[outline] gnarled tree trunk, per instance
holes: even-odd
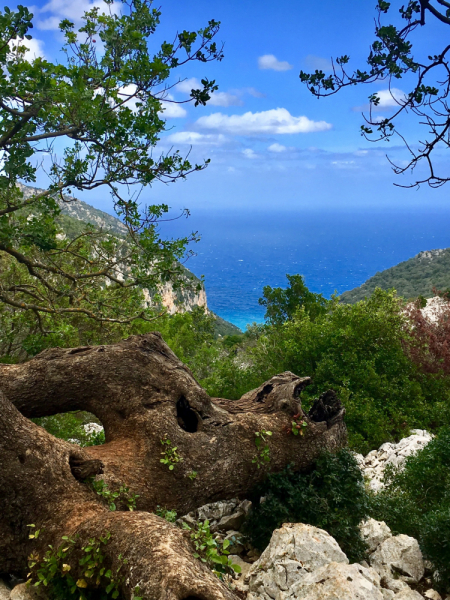
[[[110,561],[121,552],[128,560],[129,577],[122,591],[128,598],[137,584],[146,599],[232,598],[231,592],[193,557],[183,533],[150,512],[159,504],[183,514],[207,502],[243,496],[270,471],[280,470],[289,463],[299,470],[309,467],[323,449],[335,450],[346,442],[344,411],[333,393],[325,394],[308,415],[303,414],[298,394],[310,380],[285,372],[235,401],[210,398],[196,381],[188,368],[179,361],[157,333],[132,337],[116,345],[47,350],[23,365],[0,365],[0,388],[4,393],[0,418],[0,572],[23,572],[30,549],[26,525],[32,523],[44,532],[38,544],[41,554],[49,542],[57,546],[61,535],[79,532],[81,541],[108,530],[113,534],[108,549]],[[96,415],[105,427],[106,441],[104,445],[82,449],[53,437],[24,417],[38,417],[74,410],[86,410]],[[139,496],[137,513],[110,513],[82,479],[100,472],[111,489],[124,484]],[[272,431],[268,441],[270,461],[259,468],[256,461],[255,432]],[[160,462],[166,447],[161,440],[169,440],[181,459],[172,470]],[[288,435],[293,415],[302,415],[307,423],[303,436]]]

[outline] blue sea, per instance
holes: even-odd
[[[249,323],[263,321],[265,309],[257,304],[265,285],[286,287],[286,274],[302,274],[309,288],[328,297],[335,291],[340,293],[360,285],[377,272],[386,269],[412,257],[422,250],[450,247],[450,209],[430,210],[424,208],[405,211],[334,211],[326,210],[254,212],[234,210],[230,212],[195,210],[189,220],[178,220],[166,226],[171,235],[185,234],[192,230],[198,230],[203,239],[193,247],[198,255],[187,261],[186,266],[198,276],[204,275],[209,309],[244,330]]]

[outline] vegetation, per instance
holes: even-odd
[[[405,3],[378,0],[375,27],[376,40],[371,44],[366,68],[349,71],[350,56],[342,55],[333,62],[331,74],[327,75],[320,69],[311,74],[300,71],[300,79],[315,96],[330,96],[349,86],[387,81],[395,108],[391,116],[380,118],[376,111],[380,103],[380,97],[376,92],[369,95],[369,111],[364,117],[365,121],[361,128],[361,134],[372,141],[389,140],[396,134],[405,143],[410,159],[402,163],[392,164],[395,174],[420,173],[419,178],[412,182],[411,187],[426,183],[433,187],[438,187],[450,180],[450,175],[439,168],[434,159],[439,150],[450,147],[450,119],[447,108],[448,98],[450,91],[449,45],[435,50],[428,41],[417,55],[413,54],[412,36],[415,31],[426,24],[427,20],[436,20],[445,25],[450,25],[450,3],[446,0],[409,0]],[[397,124],[405,115],[423,130],[418,142],[406,142],[404,137],[397,129]],[[403,97],[397,97],[394,92],[400,78],[409,90]],[[396,7],[399,23],[384,23],[384,16],[389,13],[392,19]]]
[[[393,267],[377,273],[358,288],[344,292],[340,297],[341,302],[354,303],[372,295],[376,288],[386,290],[395,289],[398,295],[408,299],[414,299],[420,296],[427,298],[434,296],[434,288],[441,290],[446,290],[450,288],[450,249],[421,252],[416,256]]]
[[[246,531],[253,545],[262,550],[266,547],[270,540],[273,530],[288,522],[306,523],[326,530],[334,537],[352,562],[363,560],[365,552],[365,545],[360,535],[358,524],[368,515],[369,503],[361,472],[352,453],[345,449],[334,455],[325,453],[317,462],[315,470],[308,474],[295,473],[289,468],[280,473],[269,475],[266,481],[255,489],[252,510],[246,522]],[[260,502],[263,495],[264,501]]]
[[[403,309],[403,302],[393,293],[377,289],[370,299],[351,305],[342,305],[335,299],[329,304],[327,312],[312,319],[303,307],[298,308],[293,318],[280,325],[265,325],[251,329],[237,350],[218,362],[210,375],[203,382],[213,396],[237,398],[277,373],[287,370],[312,377],[312,382],[302,394],[302,401],[306,409],[325,389],[334,389],[345,404],[350,446],[362,452],[377,448],[385,441],[397,440],[407,434],[411,427],[435,428],[450,423],[449,401],[450,381],[440,372],[431,373],[423,371],[416,357],[428,354],[427,346],[417,338],[416,333]],[[415,349],[415,358],[409,351]]]
[[[106,566],[103,550],[111,538],[110,532],[106,532],[102,537],[89,539],[89,544],[81,549],[81,558],[77,561],[85,576],[78,579],[72,576],[70,563],[76,547],[77,539],[63,536],[61,546],[56,549],[50,546],[41,563],[37,556],[30,555],[28,566],[30,570],[28,584],[36,587],[42,585],[48,588],[47,593],[51,600],[62,598],[77,600],[91,600],[95,599],[104,600],[116,600],[120,594],[120,587],[124,581],[124,577],[121,573],[121,569],[127,561],[121,556],[117,556],[117,565],[114,571]],[[140,600],[136,595],[140,590],[134,589],[133,600]],[[88,589],[88,581],[92,587]]]
[[[20,312],[34,319],[38,330],[53,335],[54,328],[77,327],[80,320],[90,319],[100,326],[153,320],[159,314],[144,302],[143,288],[155,294],[163,282],[183,285],[184,271],[179,261],[186,257],[188,243],[197,239],[195,234],[171,240],[161,238],[157,225],[170,209],[165,205],[139,206],[132,186],[145,187],[158,181],[173,182],[205,167],[207,163],[193,165],[176,151],[158,156],[155,147],[166,126],[164,111],[175,70],[192,63],[222,60],[222,49],[213,41],[220,24],[212,20],[197,32],[181,31],[172,43],[164,42],[152,50],[153,36],[160,22],[161,12],[152,6],[152,0],[124,0],[112,9],[113,0],[105,0],[103,12],[97,7],[85,13],[82,25],[77,32],[73,23],[65,19],[59,24],[65,43],[61,53],[63,63],[52,63],[39,57],[28,63],[21,39],[31,39],[32,14],[21,5],[13,12],[7,6],[0,16],[0,98],[0,148],[2,159],[0,181],[0,295],[1,311],[20,321]],[[88,224],[75,238],[64,237],[59,225],[60,203],[77,203],[71,191],[91,190],[105,186],[113,196],[115,212],[125,225],[123,238]],[[217,88],[214,81],[202,79],[201,89],[191,90],[191,100],[197,105],[206,103]],[[34,189],[30,194],[18,184],[33,184],[38,177],[47,181],[44,190]],[[63,152],[52,152],[55,139],[64,146]],[[47,156],[46,162],[35,159],[43,154]]]
[[[440,590],[450,590],[450,429],[446,428],[421,451],[407,460],[403,470],[392,469],[386,476],[386,488],[371,499],[371,516],[387,523],[395,533],[402,533],[418,538],[425,559],[433,564],[436,579],[435,584]]]

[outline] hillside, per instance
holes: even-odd
[[[58,220],[61,227],[69,239],[81,233],[83,223],[88,223],[105,230],[118,237],[123,237],[127,232],[126,228],[119,219],[80,200],[69,197],[64,197],[67,201],[57,200],[61,210],[61,214]],[[185,268],[186,280],[190,280],[194,284],[190,289],[174,290],[170,283],[166,283],[161,290],[163,304],[172,315],[180,310],[190,310],[196,306],[207,307],[207,299],[205,290],[199,279],[189,270]],[[216,335],[234,335],[242,333],[240,329],[214,314],[216,318]],[[43,190],[19,184],[25,198]],[[201,284],[201,288],[196,291],[197,284]]]
[[[414,257],[395,266],[377,273],[361,286],[345,292],[340,296],[340,300],[345,303],[354,303],[371,295],[377,287],[386,290],[394,288],[400,296],[408,299],[423,296],[427,298],[433,297],[433,286],[440,290],[450,289],[450,248],[445,249],[438,249],[421,252]]]

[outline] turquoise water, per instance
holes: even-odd
[[[421,250],[450,247],[450,208],[441,211],[414,210],[407,212],[336,212],[326,211],[254,213],[240,212],[196,211],[190,219],[171,223],[166,230],[172,235],[186,233],[191,229],[198,230],[202,236],[201,242],[195,245],[197,256],[189,260],[186,266],[199,276],[204,274],[209,307],[223,318],[244,329],[249,322],[263,322],[264,309],[257,304],[264,286],[285,286],[285,275],[299,273],[304,275],[308,288],[329,297],[335,290],[339,293],[360,285],[377,272],[390,267],[417,254]]]

